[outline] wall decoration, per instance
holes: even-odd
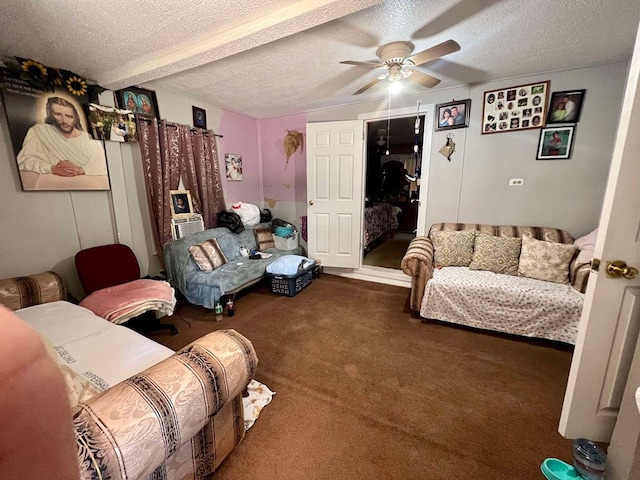
[[[17,79],[25,81],[33,88],[45,92],[51,92],[65,90],[73,95],[81,103],[85,103],[89,101],[97,101],[98,94],[104,92],[104,88],[70,71],[57,68],[53,68],[45,66],[34,60],[17,57],[3,57],[2,62],[6,66],[3,70],[3,77]],[[0,81],[0,86],[3,86]]]
[[[99,140],[123,142],[137,142],[136,137],[136,127],[134,114],[129,110],[121,110],[116,108],[90,103],[88,106],[90,128],[93,138]]]
[[[466,99],[468,100],[456,101],[436,105],[436,126],[435,131],[449,130],[459,128],[467,128],[469,124],[469,119],[471,99]]]
[[[544,81],[525,85],[521,85],[485,92],[484,95],[482,121],[482,134],[498,133],[543,127],[546,116],[547,100],[550,82]]]
[[[88,123],[82,104],[88,101],[86,85],[76,84],[75,76],[69,78],[70,83],[47,88],[35,87],[28,79],[16,77],[6,70],[2,70],[2,95],[8,122],[8,128],[20,176],[22,187],[24,191],[41,190],[66,191],[71,190],[110,190],[109,180],[104,146],[102,142],[92,139],[88,132]],[[55,70],[39,65],[43,68],[46,73]]]
[[[558,127],[543,128],[541,129],[537,155],[537,160],[570,159],[571,153],[575,128],[574,126],[556,126]]]
[[[193,215],[194,213],[191,196],[189,190],[170,190],[171,205],[170,203],[172,217],[176,218],[187,217]]]
[[[226,176],[227,180],[237,181],[242,180],[242,156],[237,154],[225,154],[225,160]]]
[[[578,123],[586,89],[580,90],[553,92],[550,103],[548,116],[546,122],[547,124],[564,123]]]
[[[193,118],[193,126],[198,128],[207,129],[206,112],[205,110],[194,106],[192,106]]]
[[[287,135],[284,137],[283,142],[284,149],[287,159],[286,157],[285,169],[287,168],[290,157],[296,152],[299,147],[301,153],[304,147],[304,135],[296,130],[287,130]]]
[[[154,116],[160,121],[160,117],[156,95],[154,91],[144,89],[136,87],[129,87],[122,90],[118,90],[114,92],[117,107],[121,109],[130,110],[136,114],[148,116]]]

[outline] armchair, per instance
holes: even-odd
[[[97,315],[116,324],[127,322],[135,329],[153,330],[158,329],[168,329],[175,335],[178,329],[173,325],[160,323],[156,316],[161,314],[172,315],[176,304],[175,291],[167,282],[140,278],[140,268],[135,254],[128,246],[121,244],[110,244],[82,250],[75,255],[75,262],[80,281],[87,296],[80,304],[92,311]]]

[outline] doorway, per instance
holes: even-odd
[[[415,237],[418,223],[419,197],[419,181],[424,135],[425,117],[423,113],[419,117],[419,123],[416,134],[416,115],[371,121],[366,123],[365,166],[365,203],[363,225],[364,229],[363,256],[362,266],[400,270],[401,261],[411,240]]]

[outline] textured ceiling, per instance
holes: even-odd
[[[451,38],[461,44],[461,50],[423,65],[420,69],[443,80],[436,89],[543,72],[567,69],[628,59],[631,54],[640,16],[639,0],[440,0],[436,1],[380,0],[259,0],[245,1],[219,0],[161,0],[132,2],[120,0],[81,2],[74,0],[5,0],[0,25],[0,55],[22,56],[79,73],[113,90],[134,84],[150,84],[256,118],[276,116],[382,97],[385,90],[378,85],[359,96],[350,95],[381,72],[338,63],[344,60],[375,61],[378,46],[396,40],[413,41],[416,53]],[[425,91],[420,87],[406,84],[406,93]]]

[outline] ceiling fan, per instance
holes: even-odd
[[[418,53],[411,55],[415,47],[413,43],[404,41],[393,42],[379,47],[375,54],[379,57],[380,62],[343,61],[339,63],[366,67],[374,69],[385,69],[384,73],[355,92],[353,95],[361,94],[383,79],[393,82],[406,78],[427,88],[434,88],[441,80],[420,71],[416,67],[441,57],[460,50],[460,46],[455,40],[448,40],[435,46]]]

